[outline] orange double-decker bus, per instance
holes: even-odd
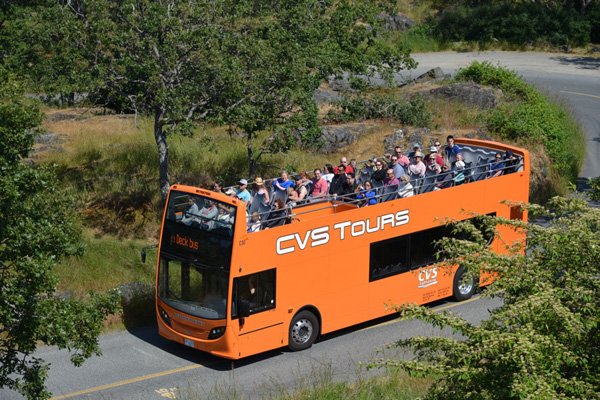
[[[514,219],[527,219],[520,209],[503,204],[503,200],[527,202],[529,189],[529,153],[524,150],[494,142],[464,139],[456,139],[466,162],[467,183],[439,190],[426,190],[426,177],[416,183],[418,194],[404,199],[382,194],[376,204],[360,207],[353,201],[324,200],[297,205],[287,211],[286,224],[268,229],[247,233],[248,219],[245,202],[208,190],[179,185],[172,186],[165,209],[159,244],[156,289],[156,308],[159,333],[166,338],[224,358],[237,359],[284,346],[296,351],[310,347],[319,336],[392,313],[384,304],[426,303],[452,296],[460,301],[472,297],[476,284],[461,279],[461,270],[454,266],[450,275],[437,270],[434,243],[448,232],[438,219],[451,218],[458,220],[469,218],[462,210]],[[491,178],[490,166],[497,151],[504,154],[509,149],[518,159],[502,175]],[[523,239],[509,229],[503,232],[503,241]],[[490,245],[497,251],[502,251],[496,238]]]

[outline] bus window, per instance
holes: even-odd
[[[228,273],[227,271],[213,269],[191,263],[174,260],[163,257],[159,268],[158,291],[158,297],[168,305],[173,308],[201,318],[214,319],[222,319],[226,317],[226,308]]]
[[[408,256],[408,240],[406,236],[402,236],[374,243],[370,245],[370,277],[369,281],[372,281],[409,271]]]
[[[233,279],[233,293],[232,318],[238,317],[238,309],[237,305],[247,301],[249,315],[275,308],[275,292],[276,276],[275,269],[265,271]]]

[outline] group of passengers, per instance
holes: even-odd
[[[325,198],[353,202],[360,207],[378,204],[378,188],[393,193],[400,198],[410,197],[416,194],[416,182],[425,177],[433,177],[432,190],[441,190],[452,186],[464,184],[467,180],[466,165],[459,146],[455,144],[453,135],[446,137],[446,146],[442,149],[441,141],[436,141],[429,149],[429,154],[424,155],[419,143],[414,143],[412,150],[406,156],[401,145],[395,146],[393,154],[386,154],[381,158],[374,157],[366,163],[362,171],[358,170],[355,159],[351,159],[349,164],[346,157],[341,157],[339,166],[325,165],[323,169],[315,168],[312,179],[307,172],[300,172],[293,181],[286,170],[282,171],[280,177],[272,182],[272,191],[268,189],[262,178],[258,177],[254,180],[252,189],[248,191],[248,183],[246,179],[240,179],[238,189],[230,188],[224,192],[222,181],[216,181],[213,186],[214,190],[246,202],[249,208],[255,201],[264,206],[261,212],[254,210],[248,219],[248,232],[271,228],[286,223],[288,209],[299,204],[321,200]],[[509,149],[504,157],[501,153],[495,154],[495,158],[488,166],[488,178],[495,177],[505,173],[513,172],[510,167],[519,162]],[[215,210],[209,205],[198,211],[202,215],[228,215],[227,210]],[[361,173],[361,179],[356,178]]]

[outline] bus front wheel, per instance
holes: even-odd
[[[308,311],[302,311],[295,316],[291,322],[289,332],[289,340],[288,347],[293,351],[298,351],[310,348],[316,339],[319,331],[319,322],[315,315]]]
[[[472,297],[475,292],[476,288],[476,279],[467,279],[464,275],[464,271],[462,266],[458,268],[458,269],[454,277],[453,286],[453,297],[458,301],[463,301],[468,299]]]

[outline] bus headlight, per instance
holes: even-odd
[[[208,336],[208,339],[216,339],[222,336],[225,332],[225,327],[218,327],[211,329],[211,330]]]
[[[158,306],[158,308],[159,314],[165,323],[170,327],[171,327],[171,324],[170,319],[168,315],[165,310]]]

